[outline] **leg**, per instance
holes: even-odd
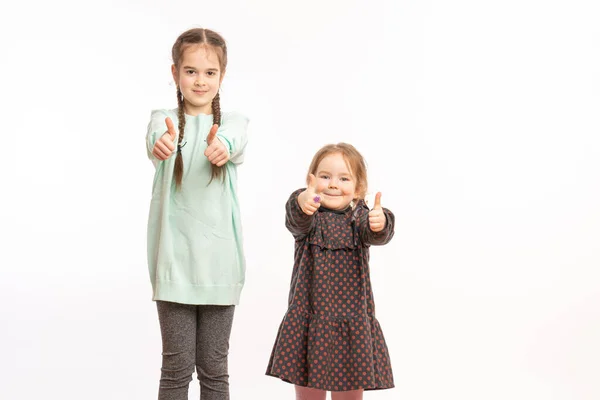
[[[357,390],[338,392],[332,392],[332,400],[362,400],[363,398],[363,391],[364,390],[361,389]]]
[[[322,390],[295,385],[296,396],[296,400],[325,400],[327,392]]]
[[[201,388],[201,400],[229,400],[228,363],[229,342],[233,319],[235,306],[198,305],[196,357],[196,365]]]
[[[156,301],[162,338],[163,356],[158,400],[187,400],[189,383],[192,379],[194,368],[196,340],[196,306],[180,304],[162,301]]]

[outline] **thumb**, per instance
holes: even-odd
[[[377,192],[375,199],[373,208],[377,208],[381,209],[382,208],[381,203],[381,192]]]
[[[214,124],[211,129],[208,135],[206,140],[208,145],[210,145],[214,139],[216,135],[219,125],[215,124]]]
[[[311,173],[309,176],[308,189],[314,191],[312,192],[316,192],[317,186],[317,180],[315,176]]]
[[[172,121],[169,116],[165,118],[165,124],[166,122],[168,132],[171,137],[172,140],[174,141],[176,137],[176,134],[174,126]]]

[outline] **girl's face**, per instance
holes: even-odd
[[[179,69],[173,64],[172,69],[173,78],[183,94],[186,114],[194,116],[201,114],[212,114],[212,101],[218,92],[224,73],[220,68],[219,60],[215,51],[210,48],[198,45],[192,45],[184,50]]]
[[[319,164],[315,175],[317,179],[317,192],[321,198],[321,204],[327,208],[337,210],[343,210],[357,197],[356,186],[356,181],[348,167],[346,161],[341,153],[334,153],[325,157]]]

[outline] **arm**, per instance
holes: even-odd
[[[229,153],[229,161],[239,165],[244,161],[244,151],[247,144],[247,127],[249,122],[248,118],[241,114],[232,112],[224,114],[222,123],[219,127],[216,135],[226,148]]]
[[[298,202],[298,197],[305,189],[298,189],[291,194],[286,204],[286,218],[285,222],[287,229],[291,232],[295,239],[297,239],[304,235],[308,234],[312,225],[314,219],[314,215],[308,215],[303,212]]]
[[[385,208],[381,208],[385,217],[385,226],[380,232],[373,232],[370,227],[369,220],[369,214],[368,210],[361,211],[358,217],[359,221],[358,228],[362,243],[366,245],[384,245],[390,242],[394,235],[395,217],[391,211]]]

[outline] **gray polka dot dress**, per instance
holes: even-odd
[[[266,374],[297,385],[330,391],[367,390],[385,389],[394,387],[393,377],[388,349],[379,323],[375,317],[375,308],[369,273],[369,246],[387,244],[394,235],[394,215],[384,207],[387,222],[384,230],[377,233],[371,231],[368,224],[368,207],[361,200],[354,209],[350,207],[342,211],[329,210],[322,206],[313,216],[304,215],[297,202],[297,197],[304,189],[293,192],[286,205],[286,225],[295,238],[295,253],[289,299],[289,307],[279,328]]]

